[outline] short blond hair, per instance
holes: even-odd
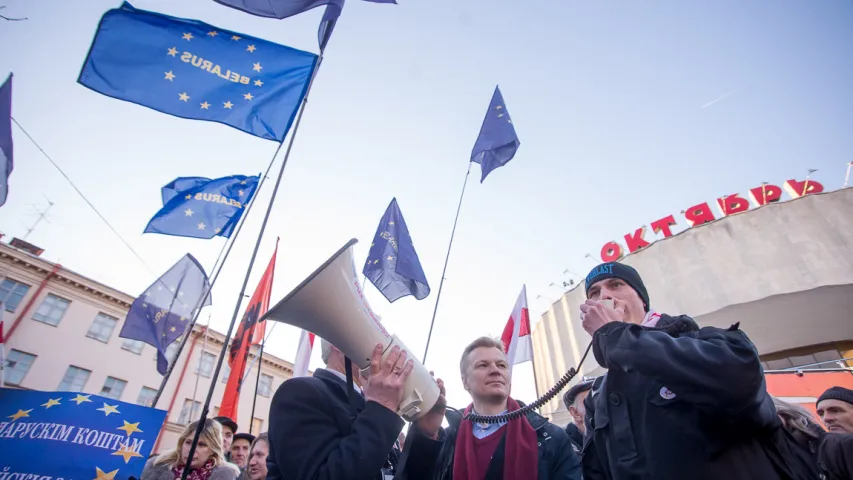
[[[484,336],[476,339],[467,346],[464,350],[460,360],[460,372],[463,377],[465,376],[468,366],[468,358],[471,352],[478,348],[484,347],[489,348],[495,348],[501,351],[505,355],[505,347],[502,341],[498,339],[486,336]]]

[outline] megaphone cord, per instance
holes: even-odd
[[[475,423],[495,424],[507,422],[525,415],[531,411],[538,409],[555,397],[561,390],[565,388],[576,375],[587,357],[592,345],[592,340],[587,347],[577,367],[573,367],[568,370],[549,391],[535,401],[516,410],[498,415],[490,416],[480,415],[471,413],[462,417]]]

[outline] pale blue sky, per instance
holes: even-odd
[[[602,244],[669,214],[675,214],[692,205],[769,182],[779,185],[789,178],[803,179],[809,167],[828,189],[840,188],[847,162],[853,158],[853,5],[849,0],[777,1],[531,2],[500,0],[402,0],[396,7],[349,0],[334,33],[306,112],[249,288],[250,295],[272,251],[276,235],[282,236],[273,297],[283,296],[349,238],[357,236],[359,269],[377,224],[392,195],[397,197],[434,293],[421,303],[408,296],[392,305],[368,286],[372,306],[420,358],[423,352],[456,204],[470,153],[495,85],[499,83],[522,144],[514,160],[479,185],[479,166],[473,168],[448,271],[428,365],[448,381],[450,402],[459,406],[469,401],[458,379],[458,355],[467,342],[482,334],[499,335],[523,283],[527,283],[534,322],[548,305],[535,296],[558,297],[559,291],[548,287],[566,267],[583,276],[594,264],[583,255],[597,253]],[[189,250],[209,269],[224,240],[198,240],[140,234],[160,203],[159,188],[177,176],[216,176],[257,173],[265,167],[276,145],[217,124],[179,119],[99,95],[75,83],[100,16],[119,1],[6,0],[5,15],[30,17],[26,22],[0,22],[0,74],[15,72],[14,114],[159,274]],[[46,249],[44,257],[134,295],[142,291],[154,278],[105,227],[15,127],[16,159],[8,203],[0,209],[2,232],[20,237],[48,196],[57,205],[28,240]],[[282,21],[253,17],[206,0],[136,0],[135,7],[186,17],[314,52],[321,9]],[[263,213],[256,209],[214,292],[213,326],[225,331]],[[269,350],[292,360],[299,334],[291,327],[277,327]],[[534,397],[529,364],[516,367],[516,396],[529,402]],[[730,92],[736,92],[706,108],[701,107]],[[257,198],[269,199],[269,183]]]

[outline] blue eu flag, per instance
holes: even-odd
[[[141,341],[157,348],[157,369],[160,374],[165,374],[168,364],[165,354],[168,346],[181,337],[196,311],[211,303],[210,294],[206,295],[210,287],[205,271],[192,255],[187,254],[150,286],[132,303],[119,337]]]
[[[3,467],[3,478],[77,479],[126,480],[140,477],[166,416],[166,411],[81,392],[23,390],[19,389],[0,388],[0,463]]]
[[[259,181],[259,176],[234,175],[211,180],[203,177],[180,177],[162,188],[163,208],[155,214],[145,229],[144,233],[156,233],[179,236],[208,239],[218,236],[229,238],[255,192]]]
[[[482,173],[481,184],[491,171],[508,163],[514,156],[520,145],[515,129],[498,86],[496,86],[490,105],[484,120],[478,137],[472,152],[471,161],[480,164]]]
[[[11,128],[12,85],[12,75],[10,74],[6,81],[0,87],[0,206],[4,205],[6,201],[8,193],[8,180],[13,168],[13,142]]]
[[[103,17],[78,80],[83,85],[105,95],[134,103],[182,118],[219,122],[256,136],[281,142],[286,135],[305,95],[317,59],[317,55],[222,29],[198,21],[177,18],[137,9],[125,2],[121,8],[108,11]]]
[[[391,303],[404,296],[413,295],[418,301],[426,298],[431,292],[414,247],[405,222],[397,202],[395,197],[386,210],[379,224],[364,267],[362,272]]]

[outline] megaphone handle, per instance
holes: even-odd
[[[356,397],[356,393],[353,386],[354,380],[353,373],[353,369],[351,360],[347,357],[345,357],[345,371],[347,387],[347,394],[350,405],[354,408],[358,406],[358,402]]]

